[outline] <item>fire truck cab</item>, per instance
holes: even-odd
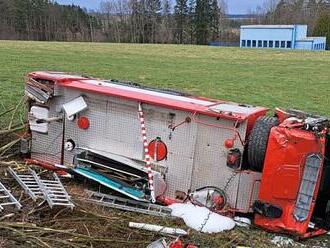
[[[264,161],[262,171],[262,175],[258,199],[254,204],[253,208],[256,214],[255,219],[255,224],[271,231],[288,233],[304,237],[320,234],[329,229],[330,205],[330,141],[329,130],[330,124],[329,119],[324,117],[311,115],[295,110],[286,111],[277,110],[278,125],[272,127],[269,133]],[[257,124],[254,131],[260,132]]]

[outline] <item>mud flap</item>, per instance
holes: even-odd
[[[262,202],[260,201],[255,201],[252,208],[255,213],[261,215],[265,217],[272,218],[279,218],[282,216],[283,210],[280,208],[271,204]]]

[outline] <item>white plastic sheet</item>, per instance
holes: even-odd
[[[217,233],[233,229],[235,226],[235,222],[231,218],[223,216],[213,212],[206,208],[193,205],[194,204],[173,204],[169,206],[172,210],[172,216],[182,218],[187,226],[195,230],[205,233]]]

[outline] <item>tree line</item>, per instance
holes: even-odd
[[[102,20],[104,34],[107,40],[113,42],[157,43],[206,44],[210,40],[219,38],[222,25],[221,19],[224,19],[225,11],[225,6],[217,0],[177,0],[172,8],[171,0],[112,0],[102,2],[100,6],[100,11],[96,15],[99,20]]]
[[[328,48],[330,43],[330,0],[268,0],[264,6],[259,7],[252,13],[251,18],[237,21],[228,19],[226,13],[226,3],[222,0],[104,0],[97,11],[91,12],[74,5],[61,5],[51,0],[0,0],[0,39],[11,39],[57,41],[91,41],[137,43],[165,43],[188,44],[206,44],[216,41],[239,41],[239,26],[246,24],[308,24],[310,35],[317,36],[327,36]]]
[[[0,0],[0,39],[13,39],[32,40],[53,41],[51,40],[63,41],[80,40],[78,41],[90,40],[91,34],[91,30],[93,26],[97,29],[98,25],[96,18],[86,13],[83,9],[78,6],[65,6],[46,0]]]

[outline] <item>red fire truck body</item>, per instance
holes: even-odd
[[[112,80],[107,81],[55,72],[34,72],[29,74],[26,86],[26,94],[29,98],[29,120],[32,140],[31,145],[31,158],[35,161],[46,164],[60,164],[70,167],[78,175],[82,175],[131,198],[143,201],[149,201],[154,193],[158,201],[182,196],[199,198],[205,205],[214,198],[225,200],[226,204],[214,205],[233,212],[249,213],[254,211],[256,215],[255,223],[271,231],[284,232],[305,236],[311,233],[309,226],[312,220],[316,223],[314,234],[326,228],[325,220],[329,209],[327,187],[330,186],[328,172],[330,151],[329,140],[329,119],[296,111],[285,111],[277,110],[274,117],[267,116],[267,108],[238,104],[230,102],[194,97],[178,92],[141,86],[135,83]],[[151,171],[144,166],[151,159]],[[213,197],[216,191],[221,197]]]

